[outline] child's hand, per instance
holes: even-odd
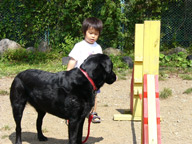
[[[116,74],[116,82],[118,80],[118,76]]]
[[[77,62],[75,59],[71,58],[68,63],[67,70],[68,71],[74,68]]]

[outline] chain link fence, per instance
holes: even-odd
[[[169,7],[168,5],[168,10],[164,12],[162,12],[161,19],[161,45],[165,45],[169,47],[178,46],[184,47],[188,47],[191,46],[192,40],[192,5],[192,0],[183,0],[185,1],[177,2],[170,2]],[[23,41],[21,40],[26,39],[30,41],[30,37],[23,37],[23,33],[25,33],[25,29],[21,27],[19,30],[18,27],[22,22],[20,16],[24,15],[23,14],[23,11],[19,8],[15,16],[11,15],[11,13],[10,9],[6,9],[8,10],[3,10],[3,13],[0,12],[0,23],[3,23],[8,21],[4,19],[7,18],[10,22],[10,26],[9,28],[15,31],[15,35],[13,35],[7,38],[14,40],[18,42]],[[40,31],[37,35],[37,39],[40,40],[47,41],[49,44],[50,38],[49,34],[50,32],[49,28],[48,27],[47,30]],[[17,5],[20,1],[14,3],[16,7]],[[4,30],[0,30],[0,32],[2,31]]]
[[[2,25],[6,25],[7,27],[3,29],[0,26],[0,35],[1,37],[2,36],[1,32],[4,33],[6,33],[6,38],[13,40],[21,44],[26,44],[25,41],[28,41],[27,46],[34,46],[35,41],[37,40],[40,41],[45,41],[49,42],[49,30],[48,28],[45,30],[40,29],[38,32],[39,33],[35,33],[36,37],[36,40],[33,40],[32,40],[30,35],[26,35],[26,30],[28,26],[22,26],[26,23],[27,19],[28,18],[24,19],[23,18],[26,14],[21,5],[23,2],[20,0],[16,0],[7,2],[7,6],[12,5],[14,5],[14,9],[7,7],[7,9],[6,9],[3,7],[1,7],[1,0],[0,1],[0,24]],[[31,35],[35,35],[34,34],[31,30]],[[0,41],[2,38],[0,37]],[[48,1],[50,0],[46,0]]]
[[[162,13],[161,26],[161,44],[169,46],[178,46],[187,47],[191,46],[192,42],[192,0],[184,0],[186,1],[182,1],[179,3],[173,2],[169,4],[169,10]]]

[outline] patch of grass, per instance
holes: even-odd
[[[38,69],[47,71],[52,72],[66,71],[67,65],[62,65],[62,61],[59,59],[57,59],[52,61],[46,62],[42,62],[31,64],[24,62],[10,62],[6,61],[2,63],[0,61],[0,68],[1,66],[0,73],[0,78],[5,77],[13,77],[20,72],[25,70],[28,69]],[[121,79],[125,80],[127,78],[127,74],[128,74],[130,70],[126,65],[126,67],[119,65],[118,61],[116,67],[114,67],[114,71],[118,76],[119,80]]]
[[[3,139],[5,139],[9,137],[8,135],[4,135],[0,138]]]
[[[0,68],[1,66],[0,73],[0,78],[7,76],[12,77],[13,77],[20,72],[25,70],[28,69],[39,69],[51,72],[55,72],[62,71],[66,70],[67,65],[62,65],[62,61],[58,60],[53,60],[55,61],[46,62],[42,62],[37,64],[33,64],[17,62],[18,63],[7,62],[1,63],[0,61]]]
[[[189,88],[182,93],[186,94],[191,94],[192,92],[192,88]]]
[[[120,71],[114,72],[117,74],[118,78],[118,80],[126,80],[129,72],[130,71],[126,70],[124,71]]]
[[[174,67],[168,67],[160,66],[159,71],[160,75],[161,73],[165,74],[169,74],[167,75],[172,74],[190,74],[192,70],[192,68],[190,67],[186,68]]]
[[[0,95],[9,95],[9,93],[7,91],[1,90],[0,91]]]
[[[165,99],[171,96],[172,96],[172,90],[169,88],[164,88],[163,91],[160,92],[160,98]]]
[[[162,81],[166,80],[167,79],[169,75],[163,71],[160,71],[159,74],[159,80]]]
[[[5,125],[5,126],[0,129],[0,130],[4,131],[8,131],[12,129],[7,125]]]
[[[45,128],[43,128],[42,131],[43,133],[47,133],[49,131]]]
[[[108,104],[104,104],[104,107],[109,107],[109,105]]]
[[[180,77],[184,80],[192,80],[192,76],[187,74],[181,74]]]

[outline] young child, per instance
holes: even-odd
[[[84,36],[84,40],[81,41],[76,44],[69,54],[70,59],[68,63],[67,70],[70,70],[74,68],[74,67],[78,67],[79,68],[80,66],[88,56],[93,54],[102,53],[102,49],[100,45],[96,43],[99,37],[103,27],[103,25],[102,21],[97,18],[93,17],[91,17],[84,20],[82,25],[82,29]],[[99,123],[101,122],[100,118],[97,114],[96,112],[97,102],[97,96],[95,99],[95,104],[93,110],[92,109],[93,118],[92,122],[95,123]],[[100,93],[100,91],[97,91],[97,93]]]

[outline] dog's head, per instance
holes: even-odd
[[[107,55],[103,54],[93,54],[95,55],[90,55],[84,62],[80,67],[82,69],[88,73],[89,77],[91,77],[93,80],[98,89],[106,82],[107,84],[111,84],[116,81],[116,76],[114,72],[113,71],[113,64],[109,57]]]

